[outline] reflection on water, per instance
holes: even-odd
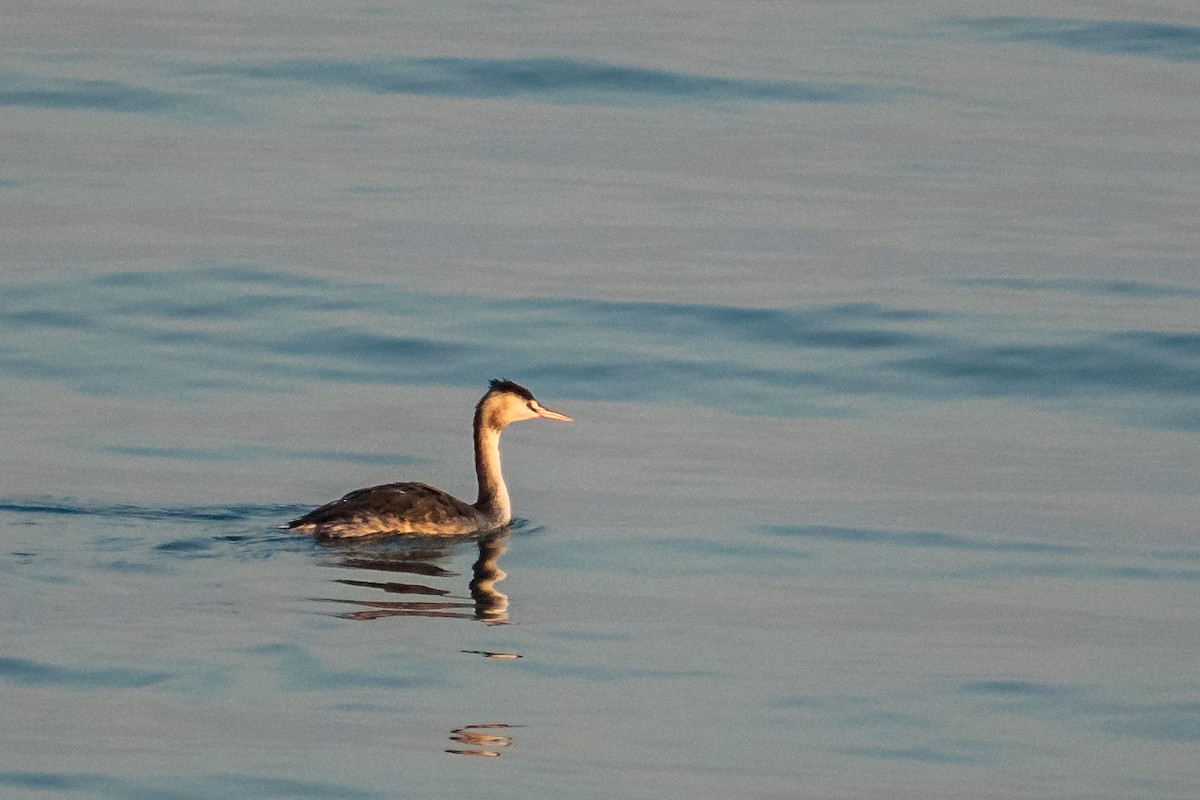
[[[499,750],[513,745],[513,737],[492,731],[511,729],[518,726],[501,723],[484,723],[467,725],[451,730],[450,740],[469,746],[466,748],[447,748],[446,752],[459,755],[498,757],[502,754]]]
[[[500,624],[508,620],[508,597],[494,587],[508,575],[499,566],[499,559],[507,550],[510,531],[506,530],[477,540],[479,556],[472,566],[472,577],[468,584],[471,600],[456,596],[452,590],[419,582],[411,582],[340,578],[333,582],[346,586],[371,590],[372,597],[361,599],[317,598],[323,601],[345,604],[356,608],[335,615],[347,619],[364,620],[401,616],[463,618]],[[460,575],[442,566],[464,540],[430,542],[394,537],[370,542],[329,541],[326,546],[346,551],[330,566],[355,570],[369,570],[434,578],[456,578]],[[390,600],[376,599],[379,592],[391,595],[442,599],[416,599]],[[491,657],[517,657],[509,654],[487,654]]]
[[[506,660],[513,660],[522,658],[523,656],[517,653],[498,651],[470,650],[464,650],[460,652],[468,654],[479,655],[489,659]]]
[[[495,589],[495,584],[503,580],[508,575],[499,567],[498,560],[507,550],[508,534],[504,534],[479,541],[479,557],[472,567],[473,577],[469,585],[472,597],[475,602],[476,618],[496,622],[507,620],[508,596]]]
[[[502,625],[508,620],[508,596],[496,589],[496,584],[507,577],[498,560],[507,551],[511,530],[505,530],[475,540],[479,555],[472,565],[469,584],[470,601],[455,595],[453,589],[436,586],[424,581],[376,580],[361,578],[336,578],[333,583],[367,591],[372,596],[359,599],[318,598],[324,601],[348,605],[354,608],[334,615],[349,620],[371,620],[386,617],[425,617],[471,619]],[[459,548],[467,546],[470,540],[457,539],[432,541],[407,537],[389,537],[365,542],[328,541],[321,544],[342,551],[329,566],[354,570],[368,570],[396,575],[414,575],[429,579],[454,579],[462,576],[444,565]],[[450,740],[463,746],[446,748],[447,753],[470,756],[499,757],[514,741],[503,731],[515,727],[507,723],[489,722],[464,725],[451,730]],[[516,652],[489,650],[462,650],[467,654],[498,660],[515,660],[523,657]],[[401,600],[378,599],[378,593],[403,596]]]

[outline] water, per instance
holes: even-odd
[[[1193,798],[1200,790],[1200,536],[1200,291],[1198,27],[1185,3],[1017,6],[912,4],[891,13],[836,4],[544,4],[400,6],[291,2],[247,9],[238,4],[31,5],[6,13],[0,91],[1,274],[0,701],[0,793],[11,798],[463,797]],[[403,539],[323,547],[275,526],[354,487],[407,478],[471,495],[467,423],[489,377],[518,379],[576,423],[516,425],[503,444],[518,523],[508,535],[433,543]]]

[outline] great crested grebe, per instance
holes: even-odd
[[[488,391],[477,404],[474,417],[474,455],[479,487],[478,501],[471,505],[424,483],[392,483],[353,491],[338,500],[322,506],[286,524],[286,528],[323,538],[338,538],[393,533],[440,535],[466,534],[499,528],[510,522],[512,516],[509,495],[501,471],[499,440],[501,432],[510,423],[537,418],[572,422],[570,417],[543,407],[528,389],[508,380],[490,380]]]

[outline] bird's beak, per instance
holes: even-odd
[[[549,409],[544,407],[537,407],[537,414],[539,418],[569,422],[574,421],[571,417]]]

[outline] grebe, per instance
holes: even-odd
[[[353,491],[338,500],[322,506],[286,524],[286,528],[323,538],[338,538],[390,533],[409,533],[433,535],[457,535],[499,528],[510,522],[512,516],[509,495],[501,471],[499,440],[501,432],[509,423],[537,418],[570,422],[570,417],[541,406],[529,390],[511,381],[495,378],[489,382],[489,389],[476,406],[474,418],[474,454],[479,487],[478,501],[471,505],[424,483],[392,483]]]

